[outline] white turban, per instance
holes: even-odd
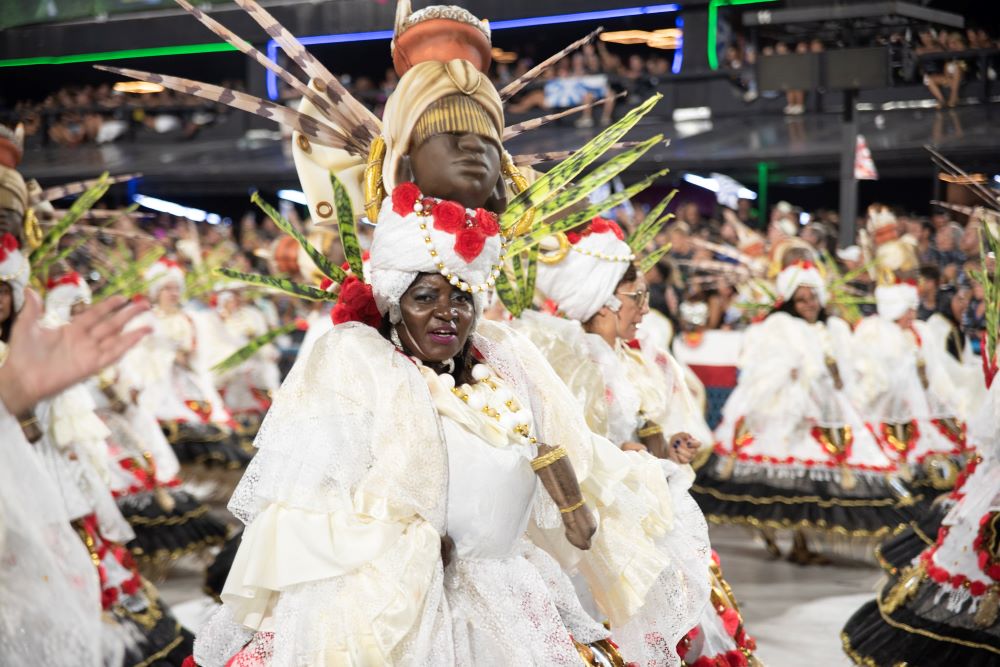
[[[558,310],[570,318],[582,322],[589,321],[604,305],[612,305],[615,290],[627,271],[634,257],[630,247],[620,236],[621,232],[615,223],[598,219],[578,238],[572,233],[568,235],[573,242],[561,261],[552,264],[538,263],[537,286],[546,297],[557,303]]]
[[[72,272],[54,280],[49,280],[45,299],[46,313],[63,322],[69,322],[72,307],[78,303],[91,304],[91,289],[78,273]]]
[[[906,283],[900,283],[894,285],[880,286],[876,288],[875,295],[878,313],[880,317],[891,321],[895,321],[901,318],[910,310],[916,310],[919,305],[919,298],[916,286]]]
[[[148,294],[151,300],[155,300],[160,290],[166,285],[171,282],[175,282],[183,293],[185,285],[185,278],[183,269],[175,262],[167,259],[161,258],[147,270],[144,277],[148,284]]]
[[[813,264],[808,262],[797,262],[782,270],[776,278],[776,288],[779,298],[785,302],[790,302],[793,298],[796,291],[799,287],[807,287],[813,289],[816,293],[821,306],[825,306],[828,298],[825,282],[822,276]]]
[[[439,202],[429,212],[422,202],[423,197],[414,184],[401,184],[383,203],[373,237],[369,259],[365,270],[380,312],[384,314],[397,304],[419,273],[439,273],[464,290],[473,294],[478,312],[484,307],[486,298],[500,270],[502,243],[496,216],[483,210],[470,211],[453,202]],[[446,219],[444,209],[451,215]]]
[[[19,312],[24,302],[24,292],[30,277],[30,265],[27,259],[20,251],[18,243],[14,236],[6,232],[0,240],[0,282],[6,283],[11,287],[13,299],[14,311]]]

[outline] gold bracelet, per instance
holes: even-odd
[[[33,415],[29,418],[24,420],[19,420],[19,423],[22,428],[26,428],[27,427],[38,423],[38,418]]]
[[[563,514],[567,514],[573,512],[581,507],[585,504],[585,500],[581,499],[580,501],[570,506],[564,508],[560,508],[560,512]]]
[[[640,438],[654,435],[663,433],[663,428],[654,422],[648,422],[648,425],[638,430],[638,434]]]
[[[567,455],[565,448],[560,445],[547,453],[539,456],[531,461],[531,468],[536,472],[551,465],[560,459],[566,457]]]

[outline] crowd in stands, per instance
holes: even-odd
[[[164,135],[169,134],[178,139],[190,139],[197,135],[199,130],[215,122],[220,114],[226,113],[225,105],[214,105],[195,97],[166,89],[155,93],[136,94],[116,91],[109,83],[98,85],[65,86],[41,101],[20,101],[4,114],[24,125],[28,146],[50,143],[70,147],[85,144],[107,144],[140,132]],[[241,84],[226,82],[226,86],[241,89]]]

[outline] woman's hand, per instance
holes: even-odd
[[[42,399],[53,395],[85,379],[118,360],[143,337],[151,331],[148,327],[124,332],[125,324],[149,308],[147,304],[128,303],[124,297],[115,296],[89,308],[66,325],[51,329],[40,326],[42,310],[39,297],[29,288],[25,293],[25,301],[12,330],[7,361],[0,368],[0,399],[11,414],[19,415],[28,412]]]
[[[699,441],[689,434],[685,432],[678,432],[670,437],[669,446],[667,449],[667,458],[672,461],[680,465],[688,465],[696,457],[701,445]]]

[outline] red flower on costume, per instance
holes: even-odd
[[[365,283],[355,276],[349,275],[341,286],[337,302],[331,312],[331,317],[334,325],[352,321],[360,322],[377,329],[382,324],[382,317],[375,302],[371,286]]]
[[[591,222],[589,228],[589,233],[605,233],[611,231],[620,240],[624,240],[624,234],[620,227],[616,222],[604,218],[596,217]]]
[[[15,237],[8,232],[3,235],[0,239],[0,262],[5,261],[9,253],[15,251],[19,250],[19,245]]]
[[[393,191],[392,196],[393,209],[395,213],[401,216],[406,216],[414,211],[414,205],[421,194],[419,188],[413,183],[407,182],[398,185]]]
[[[434,228],[450,234],[456,234],[463,229],[465,220],[465,209],[456,203],[451,201],[442,201],[435,204],[433,208]]]
[[[47,282],[46,287],[50,290],[59,285],[81,285],[82,280],[79,274],[74,271],[65,274],[58,279],[50,278]]]

